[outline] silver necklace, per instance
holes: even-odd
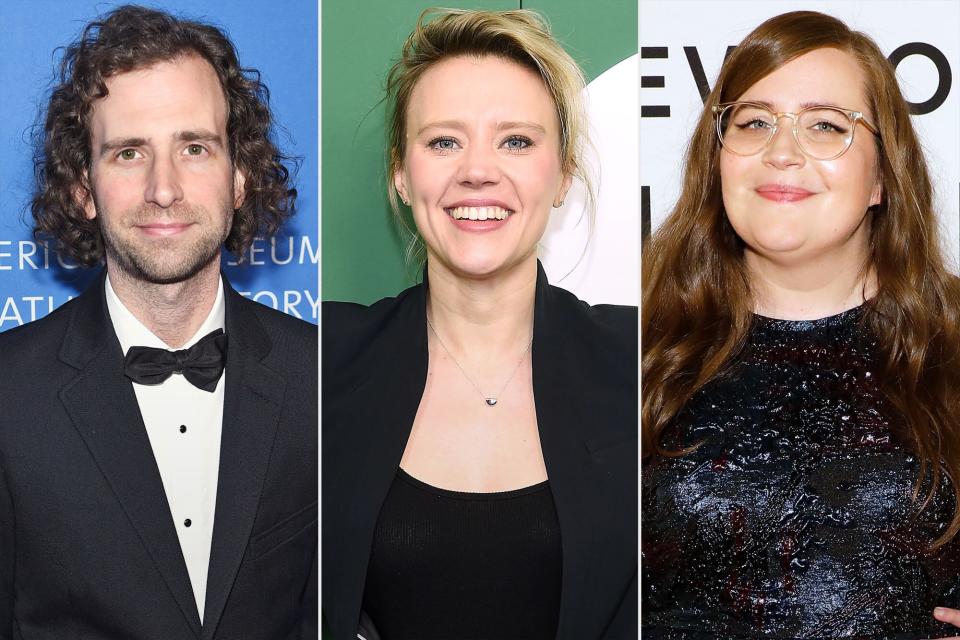
[[[436,338],[445,352],[457,366],[465,378],[474,388],[484,400],[487,406],[493,407],[497,404],[499,398],[516,373],[532,346],[533,336],[522,353],[516,365],[509,376],[496,394],[491,396],[484,393],[446,346],[427,316],[427,323]]]

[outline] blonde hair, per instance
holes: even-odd
[[[585,187],[587,213],[592,225],[596,201],[593,181],[584,159],[584,150],[588,144],[587,121],[582,96],[586,84],[581,68],[552,36],[547,21],[537,13],[527,10],[488,11],[430,8],[422,12],[413,31],[404,42],[399,60],[390,69],[386,82],[387,116],[387,187],[391,208],[401,229],[410,238],[406,258],[420,264],[424,258],[423,243],[410,216],[404,216],[399,206],[398,195],[391,178],[402,167],[406,148],[406,115],[411,96],[418,81],[429,68],[443,60],[459,56],[497,56],[517,63],[535,72],[541,77],[555,104],[560,124],[560,154],[562,171],[581,180]]]

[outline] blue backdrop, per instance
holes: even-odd
[[[295,185],[298,191],[298,213],[274,240],[258,239],[239,267],[226,253],[223,267],[236,290],[264,304],[317,323],[319,303],[317,269],[319,257],[318,226],[317,4],[315,0],[283,0],[269,3],[258,0],[138,1],[183,17],[210,22],[224,28],[238,49],[241,65],[258,69],[271,94],[271,106],[278,125],[277,141],[285,153],[300,159]],[[100,269],[79,269],[32,240],[29,204],[33,183],[31,131],[48,96],[62,47],[75,40],[86,23],[123,2],[84,0],[3,0],[0,4],[0,222],[0,332],[39,318],[81,292]]]

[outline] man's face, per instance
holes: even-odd
[[[108,95],[94,104],[90,120],[91,144],[90,182],[93,198],[85,205],[88,218],[99,217],[109,269],[143,281],[164,284],[186,280],[206,267],[216,269],[221,245],[230,231],[233,213],[243,202],[243,176],[232,168],[227,139],[227,104],[216,75],[209,63],[197,56],[187,56],[114,76],[106,81]]]

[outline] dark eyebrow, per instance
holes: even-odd
[[[106,155],[110,152],[129,147],[139,147],[144,146],[148,141],[144,138],[134,138],[120,138],[107,141],[102,144],[100,150],[100,157]]]
[[[177,132],[174,136],[176,140],[187,142],[207,142],[223,148],[223,143],[220,136],[207,130],[188,130]]]
[[[209,130],[192,130],[180,131],[174,134],[174,139],[183,142],[205,142],[223,148],[223,142],[220,136],[210,131]],[[147,145],[149,141],[145,138],[135,137],[128,137],[126,138],[118,138],[107,141],[101,145],[100,152],[101,157],[118,150],[130,147],[141,147]]]

